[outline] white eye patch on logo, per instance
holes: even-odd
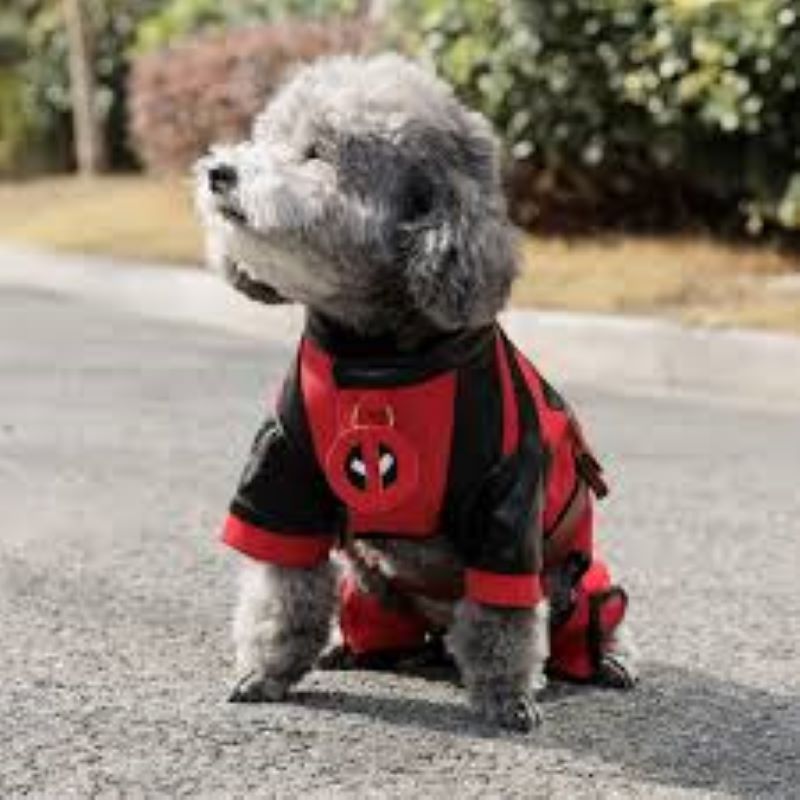
[[[385,477],[389,472],[395,463],[395,459],[391,453],[387,452],[381,456],[379,463],[379,473],[381,477]],[[366,466],[363,460],[359,457],[355,457],[350,464],[350,468],[358,475],[362,477],[366,477]]]
[[[361,448],[355,446],[351,451],[347,461],[347,472],[350,482],[361,490],[366,488],[370,473]],[[395,454],[382,444],[377,455],[377,476],[381,485],[386,487],[394,483],[397,478],[397,460]]]

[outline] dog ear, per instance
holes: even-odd
[[[505,304],[516,270],[516,261],[513,235],[499,192],[486,196],[474,181],[460,176],[455,178],[435,201],[428,199],[423,191],[409,199],[409,208],[431,210],[404,223],[404,252],[407,286],[410,296],[421,311],[440,327],[450,329],[480,325],[491,321]]]
[[[455,150],[431,179],[419,174],[412,174],[404,194],[401,237],[408,292],[418,309],[440,327],[450,329],[480,325],[491,321],[504,305],[517,270],[514,234],[507,217],[498,173],[496,141],[484,118],[468,112],[464,130],[450,139],[449,144]]]

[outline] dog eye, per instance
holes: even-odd
[[[320,151],[318,146],[314,143],[308,145],[305,149],[303,153],[303,159],[307,161],[320,159]]]
[[[422,218],[430,213],[434,204],[434,186],[426,176],[417,174],[406,184],[401,203],[402,207],[401,212],[403,221],[410,222]]]

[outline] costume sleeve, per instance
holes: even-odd
[[[255,559],[289,567],[312,567],[326,559],[333,544],[339,523],[339,510],[312,455],[289,435],[278,418],[270,418],[264,424],[255,439],[249,459],[241,478],[224,527],[223,542]]]
[[[477,482],[466,481],[460,486],[455,505],[455,519],[450,531],[465,567],[465,594],[467,598],[486,605],[527,608],[536,605],[543,597],[541,578],[542,571],[544,486],[549,464],[549,455],[542,436],[537,409],[522,374],[511,344],[500,331],[496,339],[494,359],[487,374],[496,376],[493,392],[486,393],[477,411],[473,408],[468,411],[472,426],[461,433],[470,442],[478,441],[483,432],[485,445]],[[494,406],[489,400],[495,396]]]
[[[462,552],[466,568],[465,591],[467,598],[488,605],[511,607],[532,607],[543,598],[540,573],[542,568],[542,487],[546,455],[534,436],[525,436],[516,452],[504,458],[486,476],[469,501],[463,521],[467,529],[461,534]]]

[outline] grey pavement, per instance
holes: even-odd
[[[800,409],[800,337],[755,331],[690,327],[662,319],[512,310],[503,315],[505,326],[547,372],[568,376],[583,383],[605,385],[612,381],[623,391],[660,393],[664,390],[703,399],[746,406],[780,408],[792,411]],[[190,322],[281,343],[297,335],[303,323],[299,308],[282,306],[267,308],[252,303],[230,291],[220,280],[206,271],[162,265],[135,264],[97,257],[59,255],[0,244],[0,285],[26,285],[169,321]]]
[[[231,667],[227,625],[232,607],[236,558],[217,543],[216,531],[252,435],[292,352],[283,335],[262,337],[192,322],[137,314],[94,296],[58,291],[17,277],[0,286],[0,797],[244,797],[797,798],[800,787],[800,411],[733,404],[668,392],[622,393],[610,382],[565,382],[606,462],[615,491],[601,513],[603,549],[631,594],[631,616],[643,658],[643,679],[639,689],[629,694],[556,686],[546,695],[544,728],[528,739],[499,734],[474,720],[457,688],[447,683],[371,673],[320,673],[305,680],[293,703],[251,707],[225,703]]]

